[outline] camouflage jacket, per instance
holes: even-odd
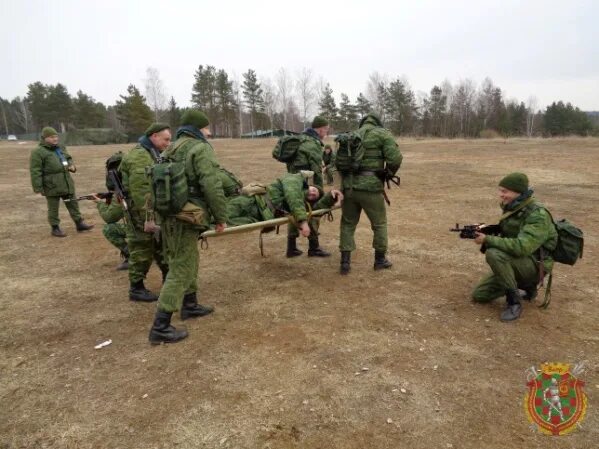
[[[206,227],[208,227],[211,220],[215,223],[226,223],[227,219],[225,196],[221,176],[221,171],[213,148],[206,140],[195,137],[187,133],[182,133],[175,143],[165,151],[164,156],[176,162],[184,161],[191,202],[203,208],[206,212]]]
[[[486,236],[484,241],[487,248],[496,248],[518,258],[531,256],[538,260],[538,251],[542,247],[546,250],[544,256],[546,270],[550,271],[553,265],[550,253],[555,247],[557,243],[557,233],[551,217],[542,204],[535,201],[534,197],[528,196],[502,207],[504,212],[517,211],[499,222],[502,236]]]
[[[309,170],[314,172],[314,185],[315,185],[322,189],[323,187],[322,165],[323,149],[324,144],[323,144],[318,135],[312,128],[308,128],[301,134],[307,137],[300,145],[297,151],[296,157],[291,163],[287,164],[287,169],[289,173],[297,173],[302,170]]]
[[[306,209],[306,201],[305,197],[308,186],[301,174],[287,174],[268,186],[267,189],[268,194],[274,208],[291,214],[297,222],[304,221],[308,219],[308,213]],[[325,208],[330,208],[335,202],[330,193],[328,193],[321,198],[314,204],[310,206],[314,210]]]
[[[373,172],[382,171],[385,167],[389,173],[395,174],[399,169],[403,158],[396,142],[392,134],[386,129],[381,126],[381,124],[375,116],[369,114],[363,119],[362,124],[358,131],[362,138],[362,144],[364,148],[364,157],[360,166],[361,171]],[[343,175],[342,184],[343,189],[350,189],[373,192],[382,192],[384,188],[383,180],[371,173],[362,175],[358,174]]]
[[[67,152],[66,147],[54,147],[42,141],[32,152],[30,156],[30,172],[32,188],[35,193],[41,193],[45,196],[59,196],[74,195],[75,191],[75,185],[70,173],[66,167],[73,165],[72,156]],[[67,166],[64,165],[56,149],[59,149],[67,164]]]
[[[97,208],[99,213],[103,220],[108,224],[117,222],[124,218],[124,212],[122,207],[119,203],[115,202],[108,204],[104,202],[97,202]]]
[[[143,227],[147,210],[146,205],[146,200],[151,197],[151,180],[147,173],[147,168],[151,167],[155,162],[149,151],[139,143],[124,156],[118,169],[122,175],[123,188],[127,192],[129,206],[132,218],[137,228]]]

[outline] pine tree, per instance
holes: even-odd
[[[327,119],[332,128],[337,123],[338,117],[338,110],[333,95],[333,91],[328,82],[321,92],[321,99],[319,102],[319,115],[320,115]]]
[[[338,113],[339,117],[338,128],[341,130],[349,130],[357,127],[357,119],[356,106],[352,105],[347,94],[342,93]]]
[[[179,127],[180,123],[181,112],[177,105],[176,100],[172,96],[168,104],[168,120],[171,130],[174,135],[176,129]]]
[[[78,128],[99,128],[103,126],[105,122],[106,110],[105,106],[101,103],[97,102],[91,97],[79,90],[77,95],[73,100],[74,115],[73,122],[74,126]]]
[[[417,110],[413,93],[401,80],[397,79],[389,84],[389,86],[386,90],[385,99],[385,111],[390,128],[396,135],[401,135],[412,130],[416,116]]]
[[[120,95],[121,100],[117,100],[115,108],[117,116],[130,140],[138,138],[152,122],[153,118],[153,113],[146,103],[145,99],[141,94],[138,88],[131,84],[127,89],[128,95]]]
[[[229,80],[229,76],[225,70],[222,69],[218,71],[216,79],[216,92],[218,116],[217,122],[219,122],[221,131],[220,135],[232,137],[233,135],[233,129],[237,121],[237,104],[235,98],[235,94],[233,86],[233,81]]]
[[[357,98],[356,103],[356,111],[359,117],[359,119],[361,119],[366,115],[372,111],[372,106],[371,104],[365,96],[360,92]]]
[[[248,107],[250,120],[250,127],[253,136],[256,113],[264,111],[263,91],[257,78],[255,70],[249,69],[248,72],[243,74],[244,80],[242,84],[242,91],[246,106]]]
[[[74,110],[72,100],[65,85],[59,83],[54,86],[48,86],[47,106],[49,111],[49,116],[50,124],[64,132],[66,131],[68,125],[72,119]]]
[[[32,118],[36,129],[40,129],[44,126],[48,125],[50,121],[47,99],[48,95],[48,87],[39,81],[28,85],[28,92],[26,98],[29,105]]]

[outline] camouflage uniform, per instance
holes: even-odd
[[[306,221],[308,217],[306,209],[306,194],[308,186],[301,174],[287,174],[271,184],[267,188],[267,194],[268,201],[261,195],[246,196],[242,195],[229,200],[227,204],[227,225],[235,226],[263,221],[274,218],[276,216],[291,215],[296,222]],[[313,210],[329,208],[336,202],[329,192],[311,206]]]
[[[184,295],[195,295],[198,288],[197,282],[199,257],[198,240],[200,233],[209,228],[211,219],[216,223],[226,223],[226,203],[219,171],[219,166],[212,147],[199,132],[183,127],[177,132],[177,139],[173,146],[165,152],[165,157],[178,162],[185,162],[190,201],[204,210],[204,223],[200,225],[192,225],[172,217],[163,217],[162,225],[169,271],[159,296],[158,311],[171,313],[180,309]]]
[[[335,154],[332,150],[329,152],[323,151],[323,155],[324,173],[327,179],[327,184],[331,186],[334,182],[334,174],[336,170],[334,163],[335,161]]]
[[[492,272],[485,276],[475,288],[472,294],[474,301],[481,302],[488,302],[505,295],[507,291],[512,291],[520,288],[528,292],[532,296],[536,290],[536,285],[539,281],[538,262],[540,255],[540,249],[544,248],[544,270],[548,273],[552,271],[553,263],[550,254],[557,244],[557,232],[549,214],[540,203],[536,202],[532,196],[526,194],[508,205],[502,207],[504,212],[517,211],[499,222],[501,236],[486,236],[484,242],[486,260],[490,267]]]
[[[120,223],[124,216],[123,210],[120,204],[116,203],[107,204],[103,202],[98,202],[97,207],[98,211],[105,222],[106,223],[103,228],[103,235],[111,244],[120,250],[121,254],[126,255],[128,252],[126,237],[127,232],[125,223]]]
[[[142,137],[139,144],[131,150],[124,156],[119,168],[122,175],[123,186],[128,195],[128,199],[132,223],[127,225],[127,240],[130,254],[129,261],[129,278],[132,285],[144,280],[154,259],[165,278],[168,268],[162,253],[162,244],[156,241],[154,234],[144,232],[144,225],[148,211],[146,207],[146,200],[151,196],[151,188],[150,179],[146,173],[146,169],[155,163],[155,158],[151,155],[152,150],[157,155],[158,151],[153,148],[149,139]]]
[[[388,248],[386,209],[383,194],[384,184],[377,174],[386,168],[391,174],[395,174],[399,169],[402,161],[402,156],[395,140],[389,131],[383,128],[378,118],[371,113],[362,119],[358,132],[362,137],[362,144],[365,150],[364,156],[360,166],[360,172],[356,174],[341,174],[344,197],[340,227],[340,240],[339,247],[343,257],[345,252],[349,265],[349,254],[356,249],[354,234],[363,209],[370,221],[373,234],[373,247],[375,251],[375,269],[391,266],[388,260],[386,266],[377,266],[376,260],[383,261]]]
[[[288,173],[298,173],[303,170],[308,170],[314,172],[313,184],[323,192],[322,160],[324,144],[315,130],[309,127],[301,134],[306,137],[299,147],[295,158],[292,162],[287,164],[287,169]],[[309,221],[309,225],[311,233],[308,238],[311,250],[319,250],[319,233],[320,217],[314,217]],[[295,246],[295,240],[299,235],[299,229],[294,225],[289,223],[288,228],[288,242],[291,241],[294,248]],[[302,254],[295,247],[296,255]],[[288,256],[292,253],[288,245]]]
[[[42,193],[46,198],[48,209],[48,222],[52,227],[56,227],[60,224],[59,211],[60,199],[75,199],[75,185],[70,173],[67,168],[73,165],[72,158],[65,147],[55,146],[46,143],[42,140],[39,144],[32,152],[30,158],[30,172],[32,188],[35,193]],[[69,201],[64,203],[71,217],[75,223],[80,223],[82,219],[78,203],[77,201]]]

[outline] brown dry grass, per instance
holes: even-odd
[[[119,257],[97,230],[78,235],[61,207],[66,239],[51,239],[46,222],[45,200],[31,193],[28,174],[29,145],[0,144],[1,258],[0,272],[2,276],[0,346],[0,448],[578,448],[597,448],[599,379],[598,273],[594,257],[598,247],[599,139],[509,140],[412,140],[400,142],[404,157],[401,189],[392,189],[389,216],[391,271],[372,272],[371,234],[364,217],[357,233],[358,248],[350,277],[338,276],[338,256],[325,260],[284,258],[284,235],[267,234],[265,241],[266,259],[259,256],[256,233],[213,239],[200,256],[201,302],[216,305],[216,314],[187,324],[191,336],[179,345],[150,347],[146,339],[155,306],[128,302],[126,274],[113,271]],[[529,173],[538,196],[558,217],[567,216],[586,231],[585,258],[574,267],[557,267],[552,306],[546,312],[527,304],[522,319],[506,325],[497,320],[502,303],[483,306],[470,304],[468,293],[487,268],[475,246],[447,231],[456,222],[494,221],[498,215],[495,186],[502,174],[518,169]],[[576,362],[587,360],[584,378],[590,406],[582,428],[567,437],[551,438],[531,431],[524,412],[525,370],[546,361]],[[272,181],[284,168],[269,157],[273,141],[220,141],[214,142],[220,162],[246,180]],[[74,176],[80,194],[103,189],[103,161],[120,146],[70,148],[80,171]],[[322,225],[322,246],[335,251],[339,213],[335,222]],[[82,204],[83,212],[100,227],[101,221],[90,202]],[[147,284],[154,290],[160,289],[159,272],[153,267]],[[111,337],[113,345],[96,351],[94,345]]]

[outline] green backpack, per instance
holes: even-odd
[[[581,230],[565,219],[561,219],[554,223],[556,229],[558,234],[558,239],[556,247],[551,254],[554,261],[565,264],[574,265],[577,260],[583,256],[584,239],[582,230]]]
[[[174,215],[180,212],[188,201],[189,196],[187,180],[184,162],[176,162],[166,158],[158,161],[156,164],[149,168],[149,175],[151,178],[151,186],[153,206],[155,211],[162,216]]]
[[[364,156],[364,147],[362,144],[362,137],[358,131],[341,133],[336,136],[335,141],[337,144],[337,150],[335,160],[335,166],[342,174],[355,173],[359,171],[362,160]]]
[[[281,137],[278,141],[272,152],[272,157],[280,162],[287,163],[291,163],[296,157],[297,152],[301,144],[305,141],[306,137],[305,135],[290,135]]]

